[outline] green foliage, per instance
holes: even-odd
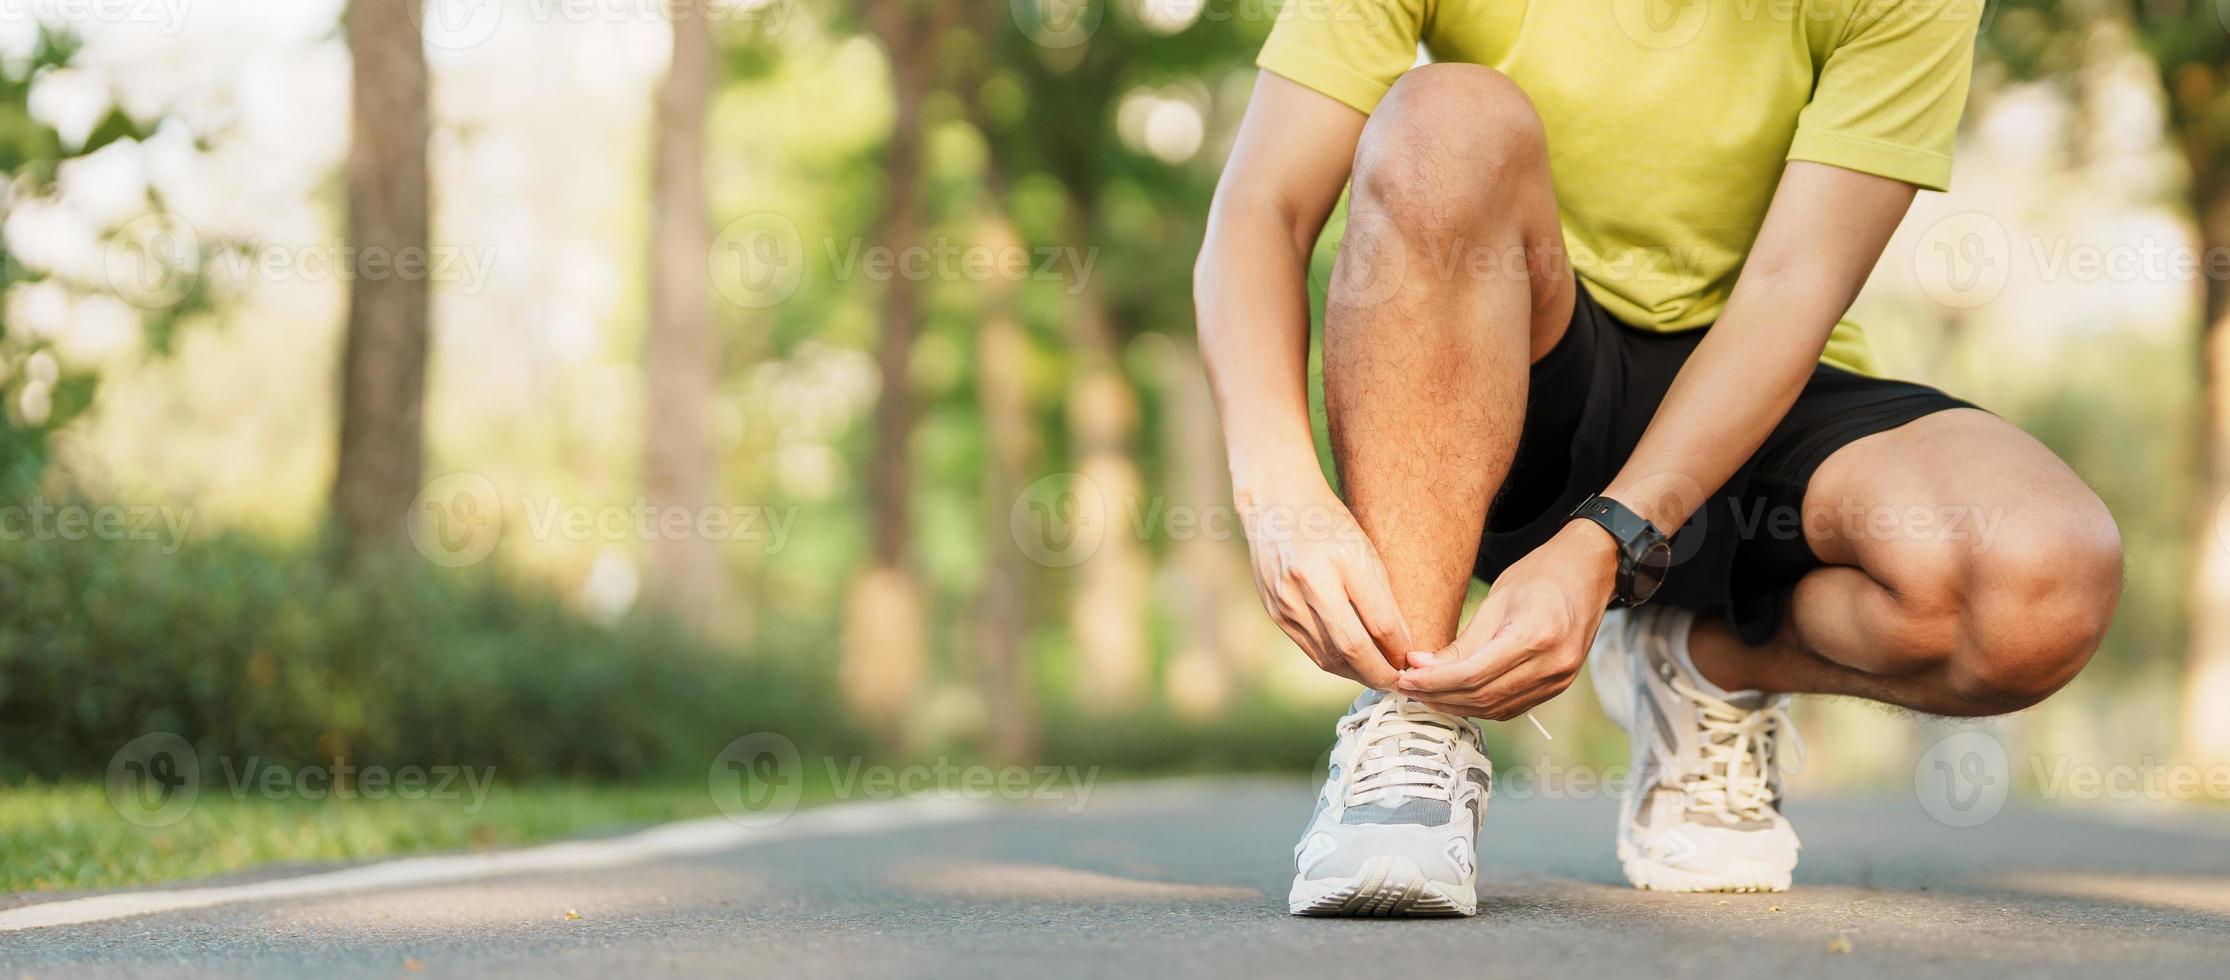
[[[700,774],[727,741],[754,731],[780,731],[814,754],[848,752],[852,747],[819,666],[769,650],[747,657],[694,642],[650,617],[605,628],[585,623],[544,592],[478,572],[451,572],[403,561],[342,575],[317,556],[232,537],[190,543],[173,553],[150,541],[47,540],[0,540],[0,746],[0,779],[98,775],[124,743],[147,732],[176,732],[193,743],[206,768],[255,756],[267,764],[446,765],[495,766],[502,779]]]
[[[0,893],[113,888],[219,875],[265,865],[367,860],[416,851],[456,851],[530,844],[591,830],[651,824],[711,814],[715,806],[702,780],[645,786],[602,786],[566,783],[512,785],[496,779],[483,800],[455,800],[266,798],[252,791],[239,796],[222,783],[205,782],[193,808],[179,823],[147,829],[118,818],[101,785],[83,782],[60,785],[31,784],[0,793]]]
[[[65,148],[55,130],[32,117],[27,106],[32,85],[41,71],[66,65],[79,47],[70,34],[42,27],[39,42],[23,64],[0,65],[0,169],[8,173],[8,185],[0,191],[0,219],[13,201],[48,193],[62,163],[122,140],[146,139],[152,128],[114,108],[76,148]],[[46,351],[48,342],[19,335],[5,319],[5,305],[0,303],[0,348],[10,359],[28,363],[44,356],[40,371],[0,372],[0,396],[15,405],[30,386],[43,408],[35,412],[0,412],[0,480],[27,482],[43,469],[48,458],[48,436],[91,407],[98,378],[88,371],[59,366]],[[141,327],[153,351],[167,353],[177,324],[208,306],[206,285],[196,280],[177,300],[142,314]],[[48,279],[46,272],[23,265],[0,234],[0,298],[14,285]],[[67,283],[76,291],[105,288],[105,284]],[[159,210],[161,202],[150,193],[149,206]]]

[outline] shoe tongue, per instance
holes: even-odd
[[[1729,693],[1724,699],[1726,703],[1741,710],[1750,711],[1759,710],[1766,706],[1767,697],[1763,692],[1754,690]]]

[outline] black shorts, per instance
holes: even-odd
[[[1926,386],[1865,376],[1824,364],[1817,367],[1793,407],[1741,470],[1674,536],[1674,566],[1653,601],[1720,616],[1746,641],[1760,643],[1777,633],[1788,593],[1802,576],[1822,564],[1803,535],[1800,522],[1806,488],[1818,466],[1843,445],[1939,411],[1974,406]],[[1490,512],[1475,573],[1486,582],[1554,535],[1581,501],[1605,488],[1634,449],[1681,366],[1703,337],[1702,329],[1670,333],[1636,329],[1613,318],[1578,284],[1574,312],[1564,337],[1532,367],[1527,413],[1514,466]]]

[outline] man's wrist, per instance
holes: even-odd
[[[1600,495],[1617,501],[1650,523],[1662,534],[1669,536],[1686,523],[1693,507],[1700,505],[1700,491],[1695,481],[1678,474],[1668,474],[1656,480],[1615,481]]]
[[[1234,452],[1230,462],[1230,472],[1235,502],[1243,506],[1249,503],[1289,496],[1297,490],[1329,490],[1329,482],[1315,456],[1313,444],[1305,456],[1294,453],[1243,458]]]
[[[1606,593],[1615,590],[1621,559],[1619,544],[1609,531],[1592,521],[1582,518],[1568,520],[1557,537],[1565,539],[1563,543],[1585,559],[1586,566],[1603,586]]]

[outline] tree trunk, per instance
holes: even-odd
[[[1178,626],[1164,689],[1169,702],[1179,714],[1194,718],[1208,718],[1227,706],[1244,663],[1241,626],[1254,623],[1256,599],[1251,588],[1235,589],[1236,584],[1252,582],[1243,557],[1235,548],[1236,516],[1229,503],[1226,457],[1204,366],[1196,344],[1187,339],[1169,345],[1163,376],[1168,409],[1163,414],[1162,441],[1169,463],[1170,508],[1188,508],[1190,533],[1175,542],[1165,592],[1178,614]]]
[[[874,443],[868,473],[870,560],[849,595],[839,672],[847,703],[858,718],[888,738],[904,738],[903,721],[926,676],[923,605],[920,585],[910,564],[910,436],[914,413],[909,374],[912,345],[920,317],[918,286],[901,264],[885,285],[878,350],[881,387],[873,417]],[[897,255],[918,244],[921,234],[922,111],[935,68],[933,49],[943,20],[909,16],[905,0],[884,0],[868,13],[892,63],[895,115],[885,166],[889,194],[878,237],[880,245]]]
[[[1142,482],[1131,451],[1139,416],[1135,395],[1120,369],[1119,352],[1105,303],[1093,281],[1079,283],[1072,316],[1071,351],[1076,374],[1067,397],[1069,422],[1079,474],[1107,509],[1097,517],[1104,531],[1096,548],[1077,566],[1080,578],[1071,609],[1070,629],[1081,663],[1076,694],[1087,711],[1110,713],[1134,708],[1141,702],[1149,676],[1147,635],[1148,561],[1129,516],[1143,501]],[[1079,201],[1071,201],[1077,243],[1088,240],[1082,232],[1091,226]]]
[[[401,544],[407,511],[420,490],[423,448],[423,411],[429,327],[428,283],[423,275],[397,274],[398,260],[425,260],[429,221],[428,142],[431,128],[428,75],[421,36],[408,10],[412,0],[354,0],[344,18],[352,66],[352,142],[347,168],[347,236],[348,254],[384,264],[379,275],[360,274],[352,279],[342,366],[339,445],[333,501],[348,546],[354,553]]]
[[[2183,718],[2183,751],[2190,762],[2209,764],[2230,761],[2230,285],[2217,276],[2207,276],[2200,352],[2203,358],[2202,419],[2203,510],[2189,616],[2190,632]],[[2212,141],[2199,123],[2185,137],[2193,167],[2192,190],[2204,256],[2215,256],[2230,248],[2230,171],[2218,164]]]
[[[713,83],[714,44],[705,0],[677,0],[671,14],[672,56],[668,74],[658,90],[654,114],[649,316],[644,349],[645,414],[643,480],[646,499],[657,515],[680,509],[693,513],[717,500],[715,453],[709,425],[721,358],[706,279],[707,259],[713,244],[705,177],[705,120]],[[720,550],[707,535],[653,535],[649,543],[645,596],[696,630],[708,629],[724,589]]]
[[[1024,476],[1037,449],[1025,375],[1029,341],[1014,304],[1018,282],[994,275],[986,285],[984,318],[977,337],[977,398],[989,448],[989,466],[984,485],[988,567],[978,606],[981,683],[987,719],[985,740],[988,757],[1002,763],[1034,762],[1037,746],[1037,716],[1023,646],[1030,579],[1026,554],[1014,539],[1010,514],[1024,487]],[[1019,235],[1001,213],[991,218],[983,244],[994,251],[1019,247]],[[1004,197],[994,174],[993,206],[1003,205]]]

